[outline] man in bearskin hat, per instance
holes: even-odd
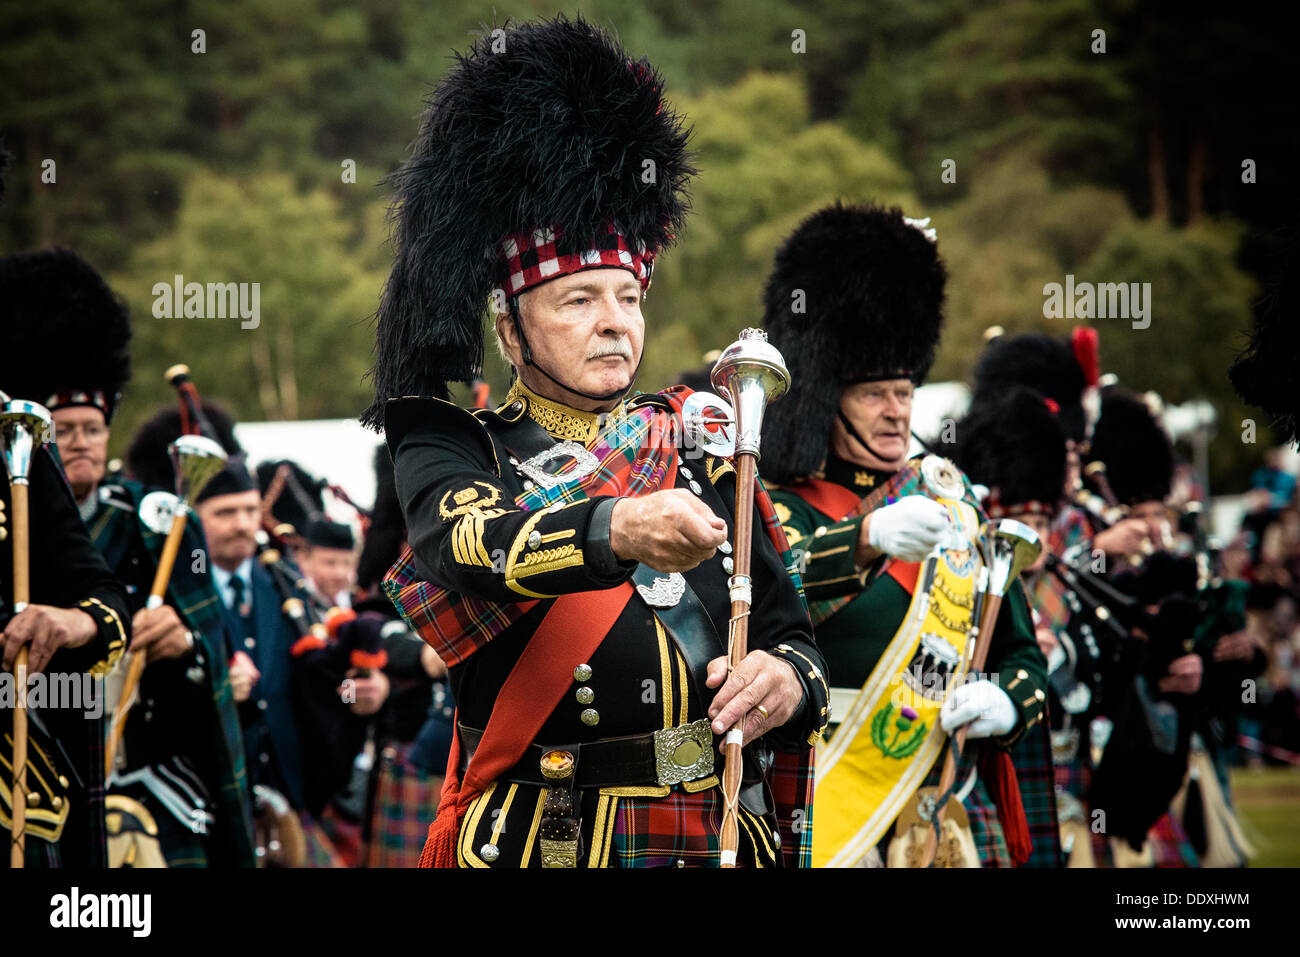
[[[3,677],[9,692],[0,694],[0,741],[9,741],[15,661],[20,647],[28,647],[28,676],[86,675],[97,679],[80,709],[69,702],[29,703],[25,862],[30,866],[103,866],[106,862],[103,688],[102,679],[124,652],[131,631],[126,595],[86,532],[53,444],[33,454],[28,475],[30,604],[15,612],[12,602],[14,571],[11,535],[12,512],[9,481],[0,482],[0,623],[3,627]],[[58,406],[59,373],[66,372],[108,408],[125,374],[125,314],[94,271],[71,252],[52,251],[0,257],[0,392],[9,397]],[[10,778],[0,790],[0,823],[7,834],[11,824]],[[5,768],[13,761],[9,744],[3,744]],[[83,339],[85,352],[68,348]],[[0,866],[10,866],[7,851]]]
[[[105,482],[111,422],[130,373],[128,310],[87,262],[69,251],[30,254],[29,263],[41,272],[27,320],[44,339],[53,362],[30,372],[24,395],[39,399],[51,410],[64,469],[93,543],[126,588],[134,635],[129,650],[147,657],[138,706],[132,709],[109,783],[110,833],[110,866],[120,866],[129,847],[132,866],[253,865],[243,759],[234,707],[227,684],[225,644],[211,580],[185,560],[175,563],[163,606],[145,608],[169,524],[170,510],[157,510],[158,496],[146,503],[144,486],[132,481]],[[204,544],[198,521],[192,521],[181,546],[183,556],[200,553]],[[167,462],[167,488],[174,488]]]
[[[959,796],[971,829],[966,833],[960,808],[947,816],[943,844],[947,866],[1009,865],[1028,856],[1028,837],[1015,799],[987,788],[1015,777],[1000,772],[1006,748],[1043,715],[1045,668],[1020,584],[1013,582],[1000,611],[985,667],[999,680],[963,673],[980,569],[972,542],[985,518],[960,471],[938,455],[909,461],[911,399],[932,361],[941,325],[945,275],[932,232],[893,209],[835,204],[810,216],[780,248],[765,292],[765,324],[771,341],[785,356],[792,378],[791,392],[768,411],[760,464],[791,543],[803,556],[804,582],[818,639],[840,692],[832,712],[841,725],[818,756],[818,835],[814,843],[814,864],[850,866],[880,862],[878,847],[900,820],[889,863],[915,863],[926,828],[917,823],[917,792],[928,774],[935,783],[946,736],[965,724],[970,739],[988,739],[990,748],[966,747],[958,770]],[[920,564],[938,547],[943,558],[927,591],[920,582]],[[909,614],[918,591],[930,598],[926,616]],[[1000,773],[975,775],[975,754]]]
[[[377,397],[363,421],[385,428],[408,528],[409,549],[387,577],[385,588],[449,667],[460,717],[441,806],[425,850],[427,862],[451,866],[718,866],[721,812],[719,736],[741,731],[749,768],[740,803],[740,865],[798,864],[806,835],[808,742],[825,723],[825,670],[800,599],[760,491],[755,543],[749,655],[728,678],[725,662],[735,471],[721,453],[684,461],[671,433],[686,393],[632,394],[646,333],[641,307],[655,257],[681,232],[687,214],[688,130],[664,98],[658,73],[585,21],[560,19],[520,24],[478,41],[437,86],[410,161],[396,174],[397,257],[380,305],[374,376]],[[448,402],[447,382],[472,380],[482,361],[482,312],[491,303],[500,347],[518,377],[501,407],[473,415]]]

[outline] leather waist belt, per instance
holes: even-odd
[[[703,779],[714,773],[715,759],[714,738],[707,718],[653,733],[606,739],[590,743],[550,746],[530,745],[520,761],[499,777],[510,782],[548,787],[552,784],[541,774],[541,758],[550,751],[568,752],[574,759],[575,788],[580,790],[619,787],[669,785]],[[462,774],[481,739],[483,731],[459,724]]]

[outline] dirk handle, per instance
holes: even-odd
[[[17,653],[14,670],[18,687],[12,722],[13,738],[13,772],[11,830],[11,867],[16,869],[25,867],[25,823],[28,792],[26,778],[28,736],[26,702],[26,676],[28,661],[28,649],[25,644]],[[30,602],[28,485],[24,482],[11,482],[13,570],[13,606],[15,613],[21,612]]]
[[[128,652],[129,663],[121,695],[113,715],[105,750],[105,780],[109,778],[124,732],[130,709],[130,703],[142,676],[147,656],[138,652]],[[166,538],[147,603],[145,608],[152,609],[162,606],[186,526],[187,508],[182,504],[173,517],[171,527]]]

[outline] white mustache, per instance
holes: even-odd
[[[602,342],[587,358],[592,360],[609,356],[619,356],[629,361],[632,359],[632,351],[629,340],[625,337],[609,342]]]

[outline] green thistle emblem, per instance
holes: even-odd
[[[910,707],[902,708],[897,718],[891,721],[895,709],[892,702],[887,702],[883,708],[875,714],[872,720],[871,734],[872,742],[888,757],[902,759],[910,757],[920,746],[926,735],[928,728],[927,723],[917,721],[918,713]]]

